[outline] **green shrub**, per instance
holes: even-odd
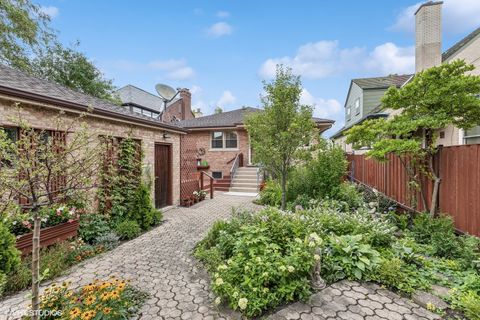
[[[347,169],[347,162],[343,150],[337,146],[329,143],[321,139],[316,147],[317,149],[312,158],[303,165],[297,167],[290,175],[288,185],[288,199],[291,201],[295,200],[299,195],[305,195],[314,198],[335,197],[338,193]]]
[[[99,246],[103,246],[106,250],[111,250],[119,245],[119,237],[115,232],[111,231],[101,236],[97,237],[95,241],[95,245]]]
[[[282,196],[282,192],[280,184],[274,180],[270,180],[266,182],[265,187],[260,193],[260,203],[264,205],[267,205],[275,207],[279,207],[281,203]]]
[[[426,213],[417,215],[413,220],[412,233],[416,241],[422,244],[428,244],[432,246],[432,250],[431,254],[440,257],[451,258],[458,257],[462,248],[456,235],[452,218],[447,216],[433,218]]]
[[[99,214],[83,214],[80,218],[79,236],[86,242],[90,244],[94,244],[97,238],[101,237],[111,231],[107,221],[103,215]]]
[[[247,316],[258,316],[267,310],[286,302],[306,298],[310,293],[310,275],[315,262],[315,248],[321,245],[321,238],[314,234],[308,234],[304,222],[299,215],[289,214],[273,208],[268,208],[256,214],[239,213],[229,222],[220,221],[216,223],[207,235],[196,247],[195,255],[203,261],[212,275],[212,286],[215,293],[229,304],[232,309],[239,310]]]
[[[134,197],[133,202],[132,210],[130,214],[130,219],[137,221],[137,222],[143,230],[149,229],[154,223],[155,208],[153,207],[150,196],[150,191],[146,184],[141,183],[136,192]]]
[[[5,289],[5,286],[7,281],[7,277],[4,273],[0,272],[0,297],[1,297]]]
[[[361,185],[356,186],[362,193],[364,202],[369,203],[376,203],[379,212],[384,213],[395,211],[398,205],[392,200],[387,197],[383,194],[375,190],[368,187]]]
[[[394,288],[403,292],[410,293],[414,292],[415,288],[413,288],[409,280],[409,277],[405,271],[406,265],[404,261],[396,257],[388,259],[382,259],[380,263],[375,271],[372,275],[372,279],[380,283],[385,285],[390,288]]]
[[[155,226],[161,223],[163,218],[163,212],[161,210],[153,208],[153,214],[152,225]]]
[[[329,239],[323,260],[322,269],[322,274],[328,282],[334,282],[343,279],[369,279],[373,271],[380,261],[380,254],[369,245],[362,243],[362,235],[350,235],[338,236],[332,235]]]
[[[464,282],[462,285],[454,289],[451,298],[453,307],[460,310],[464,312],[468,319],[472,319],[476,320],[480,319],[480,275],[476,274],[470,274],[464,278]]]
[[[20,261],[20,253],[15,247],[16,238],[9,230],[7,226],[2,222],[0,220],[0,274],[7,274],[14,270],[18,265]]]
[[[116,232],[120,238],[120,239],[124,240],[128,240],[132,239],[136,237],[141,233],[141,229],[137,222],[135,221],[130,220],[126,220],[124,221],[119,223],[116,227]]]
[[[344,182],[339,186],[336,196],[335,194],[335,199],[345,202],[348,206],[345,210],[350,210],[355,209],[361,207],[364,203],[363,197],[362,193],[358,191],[356,185],[352,183],[348,182]]]

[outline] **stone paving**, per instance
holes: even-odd
[[[55,281],[72,281],[73,287],[79,287],[88,283],[97,278],[105,279],[112,275],[133,280],[132,284],[149,293],[150,297],[142,308],[139,319],[240,319],[239,314],[213,305],[214,296],[209,289],[209,277],[192,257],[191,252],[196,242],[202,238],[215,220],[228,219],[232,207],[249,208],[257,208],[252,203],[252,197],[242,197],[217,194],[215,199],[202,202],[190,208],[177,208],[167,211],[164,216],[165,222],[156,228],[131,241],[125,243],[113,250],[88,260],[76,266]],[[272,319],[435,319],[439,317],[411,302],[375,285],[344,281],[332,285],[313,295],[307,303],[294,303],[268,316]],[[0,319],[17,319],[28,303],[25,291],[0,302]],[[51,283],[42,283],[42,290]]]
[[[322,319],[369,320],[386,319],[390,320],[437,319],[441,319],[441,317],[400,296],[373,283],[362,283],[347,281],[342,281],[331,285],[311,296],[307,303],[299,302],[288,305],[267,318],[273,320],[298,319]]]

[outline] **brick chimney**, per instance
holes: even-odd
[[[422,4],[415,13],[415,31],[416,35],[415,58],[415,65],[416,73],[431,67],[439,65],[442,63],[441,52],[441,12],[443,1],[429,1]]]
[[[191,105],[191,94],[188,88],[178,88],[180,97],[182,100],[182,120],[194,119],[194,115],[192,114]]]

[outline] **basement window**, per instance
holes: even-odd
[[[223,177],[223,172],[221,171],[212,171],[212,177],[215,179],[222,179]]]

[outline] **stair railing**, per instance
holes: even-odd
[[[238,153],[235,158],[230,171],[230,179],[233,180],[236,174],[237,170],[243,163],[243,155],[242,153]]]
[[[204,175],[208,177],[210,180],[209,189],[210,187],[210,199],[213,199],[214,190],[213,185],[214,178],[211,175],[204,171],[201,171],[200,176],[200,186],[201,190],[204,190]]]

